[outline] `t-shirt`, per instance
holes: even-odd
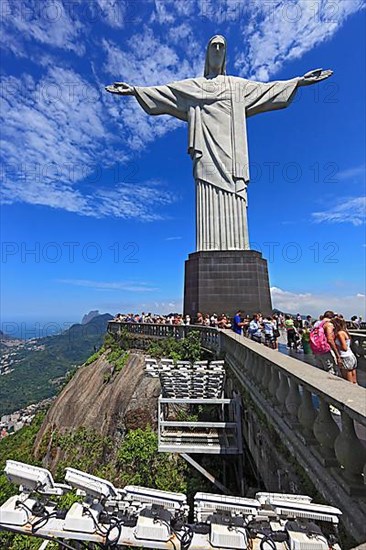
[[[285,320],[285,326],[287,330],[293,329],[294,327],[294,323],[293,319],[289,319]]]
[[[242,327],[238,324],[242,322],[241,319],[240,314],[239,316],[238,314],[234,316],[233,323],[233,331],[237,334],[242,334]]]
[[[265,334],[271,337],[273,337],[274,324],[273,323],[271,320],[265,319],[263,322],[264,326],[264,330]]]
[[[256,334],[260,334],[261,330],[260,329],[260,325],[256,320],[252,320],[250,323],[249,328],[249,333],[253,335]]]

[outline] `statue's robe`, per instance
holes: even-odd
[[[247,195],[246,190],[249,179],[249,167],[246,124],[246,118],[262,112],[284,108],[288,106],[295,95],[299,79],[262,83],[231,76],[219,75],[212,79],[203,77],[174,82],[167,85],[152,87],[134,87],[135,95],[142,108],[150,115],[167,114],[187,122],[189,130],[188,150],[193,162],[193,171],[196,182],[196,206],[197,250],[216,250],[245,249],[249,248],[246,210],[247,206]]]

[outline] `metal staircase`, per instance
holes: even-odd
[[[223,361],[203,361],[191,364],[187,361],[178,362],[175,366],[172,360],[163,359],[159,361],[147,358],[145,369],[149,375],[160,378],[162,392],[158,402],[158,426],[159,452],[213,454],[230,455],[242,453],[240,400],[238,398],[230,399],[224,397],[225,371]],[[202,416],[209,412],[209,420],[198,420],[191,413],[199,408]]]

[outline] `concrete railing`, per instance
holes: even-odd
[[[147,337],[164,338],[170,336],[183,339],[191,330],[199,330],[203,346],[212,351],[224,353],[226,363],[231,371],[233,386],[236,391],[240,388],[248,410],[252,407],[265,417],[267,423],[276,434],[281,446],[293,457],[316,489],[325,500],[342,509],[344,525],[357,542],[365,542],[366,492],[366,389],[273,350],[230,331],[198,326],[178,326],[116,323],[110,322],[108,331],[115,334],[125,329],[128,333]],[[244,438],[249,437],[245,432],[245,421],[243,421]],[[335,410],[339,411],[338,415],[333,414]],[[257,465],[260,471],[260,459]]]
[[[349,331],[351,338],[351,347],[354,353],[360,356],[366,356],[366,330],[351,330]]]
[[[220,335],[221,341],[221,351],[225,353],[225,361],[230,368],[236,380],[248,394],[252,402],[275,430],[282,445],[289,451],[306,473],[317,490],[330,502],[342,509],[347,530],[359,542],[365,542],[366,487],[365,483],[366,475],[366,390],[359,386],[355,386],[342,379],[253,342],[242,336],[222,331]],[[330,406],[339,411],[341,416],[332,415]]]
[[[214,328],[197,325],[182,326],[178,325],[148,324],[136,323],[125,323],[110,321],[108,324],[108,332],[114,334],[121,334],[123,330],[127,331],[129,335],[134,335],[137,337],[144,337],[157,339],[166,338],[174,338],[178,340],[185,338],[189,332],[198,331],[200,334],[201,345],[205,348],[216,353],[220,347],[220,331]]]

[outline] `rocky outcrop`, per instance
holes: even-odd
[[[81,324],[84,325],[90,322],[95,317],[100,315],[99,310],[93,310],[86,314],[84,315],[82,319]]]
[[[81,427],[92,428],[98,433],[105,436],[119,436],[129,429],[143,428],[149,425],[156,426],[157,418],[157,398],[160,392],[160,385],[158,380],[147,377],[144,373],[144,356],[139,353],[131,353],[126,364],[120,372],[113,375],[110,381],[106,382],[111,372],[111,367],[105,353],[93,363],[80,368],[68,384],[61,392],[49,410],[37,437],[35,444],[35,456],[39,455],[41,443],[43,448],[46,440],[52,441],[52,434],[56,431],[60,433],[76,430]]]

